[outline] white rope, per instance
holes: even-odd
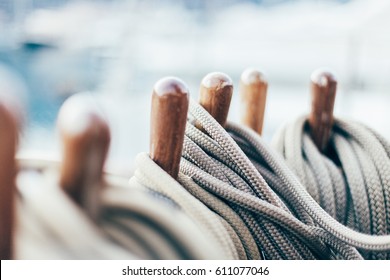
[[[390,236],[375,236],[358,232],[343,225],[325,211],[312,197],[280,156],[266,145],[259,136],[251,130],[229,123],[226,128],[230,135],[199,105],[191,100],[190,107],[190,117],[202,125],[207,133],[198,130],[193,126],[192,122],[188,123],[186,134],[192,143],[184,146],[183,158],[181,166],[181,171],[193,179],[196,183],[225,201],[234,209],[241,209],[237,212],[244,221],[244,216],[249,215],[253,218],[254,223],[245,223],[253,235],[257,234],[256,242],[267,258],[307,259],[312,258],[358,258],[362,257],[356,249],[362,249],[373,252],[381,252],[390,250]],[[322,190],[317,192],[317,197],[331,197],[330,191],[334,192],[335,187],[343,184],[342,175],[338,169],[331,165],[328,159],[322,162],[323,169],[312,171],[310,164],[303,164],[302,173],[309,170],[313,173],[306,177],[307,182],[315,182],[319,185],[327,185],[327,191]],[[334,216],[341,215],[336,212],[340,207],[336,202],[343,202],[342,191],[332,194],[331,202],[324,200],[327,208]],[[292,159],[296,157],[296,151],[286,151],[282,140],[278,140],[279,146],[284,153],[289,153]],[[330,173],[334,176],[318,183],[315,176],[324,176]],[[291,134],[296,137],[300,135],[296,132],[283,131],[279,135]],[[310,162],[316,161],[316,157],[312,156]],[[307,149],[313,149],[309,144]],[[358,141],[363,141],[361,136]],[[243,151],[247,151],[247,156]]]
[[[282,155],[314,199],[334,218],[356,231],[372,235],[371,239],[380,240],[390,233],[390,170],[389,143],[377,133],[363,125],[355,122],[336,119],[329,145],[329,157],[320,153],[309,136],[306,117],[301,117],[294,122],[285,126],[274,139],[274,146]],[[363,252],[366,258],[382,259],[390,257],[384,253]],[[314,180],[308,178],[313,176]]]
[[[58,165],[52,162],[29,160],[19,160],[21,169],[18,174],[18,197],[17,226],[15,242],[16,247],[15,258],[20,259],[223,259],[228,257],[218,244],[207,236],[200,226],[185,213],[182,208],[169,198],[151,190],[133,179],[129,187],[127,178],[105,174],[105,188],[101,191],[91,186],[92,191],[98,191],[101,203],[97,219],[93,221],[89,218],[85,211],[70,199],[60,188],[58,184]],[[174,180],[161,170],[162,175],[158,178],[163,182],[168,182],[163,179]],[[148,158],[155,167],[157,165]],[[226,231],[223,225],[222,229]]]

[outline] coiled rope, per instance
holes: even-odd
[[[356,249],[362,249],[370,251],[388,251],[390,247],[390,236],[373,236],[358,232],[341,224],[326,212],[312,197],[296,176],[288,167],[284,160],[277,153],[273,151],[252,131],[230,123],[225,130],[199,105],[195,101],[190,101],[189,115],[192,119],[187,125],[186,136],[181,167],[181,172],[193,179],[196,183],[226,202],[241,218],[249,229],[265,257],[271,259],[294,259],[331,258],[358,259],[363,257]],[[205,133],[195,127],[194,122],[198,123],[204,128]],[[248,157],[243,151],[248,151]]]
[[[108,174],[104,175],[105,186],[100,190],[94,186],[89,186],[90,192],[98,192],[99,200],[99,210],[96,219],[92,220],[87,212],[71,199],[59,186],[59,176],[58,163],[40,160],[20,159],[19,164],[20,168],[17,179],[18,203],[16,235],[15,242],[16,247],[15,254],[15,259],[224,259],[233,257],[225,254],[222,247],[208,234],[208,230],[189,217],[181,207],[171,200],[134,179],[128,185],[128,178]],[[155,179],[158,175],[159,183],[178,184],[175,180],[158,167],[149,157],[149,165],[145,166],[146,170],[152,171]]]
[[[275,137],[273,141],[275,148],[279,151],[315,201],[332,217],[355,231],[371,235],[369,239],[376,240],[385,239],[390,232],[390,170],[389,143],[378,134],[360,123],[335,119],[332,136],[329,145],[327,155],[321,154],[310,138],[306,118],[302,117],[282,128]],[[388,259],[390,254],[362,252],[366,258],[379,259]],[[371,249],[364,246],[360,246],[361,249]],[[382,247],[388,247],[384,243]]]

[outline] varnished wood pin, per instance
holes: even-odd
[[[105,160],[108,152],[110,140],[110,129],[103,115],[97,107],[92,97],[83,94],[72,96],[63,104],[59,113],[58,121],[58,125],[63,143],[64,149],[60,175],[60,185],[68,194],[94,218],[98,215],[98,201],[99,189],[102,183],[102,177]]]
[[[266,101],[268,84],[266,79],[264,75],[259,71],[251,68],[244,71],[241,76],[240,83],[241,114],[241,123],[257,132],[260,136],[262,134]]]
[[[18,140],[18,131],[20,123],[20,118],[17,113],[18,112],[16,106],[8,101],[7,97],[0,97],[0,129],[1,133],[0,138],[0,260],[13,259],[14,230],[15,212],[15,179],[17,171],[15,156]]]
[[[199,101],[200,105],[206,109],[214,118],[220,125],[224,127],[226,123],[233,91],[233,83],[230,77],[224,73],[218,72],[213,72],[205,76],[202,81],[200,87],[200,97]]]
[[[178,175],[184,137],[186,124],[189,101],[189,91],[187,85],[180,79],[173,77],[168,77],[160,80],[155,84],[152,96],[151,121],[150,148],[150,157],[164,170],[171,176],[176,179]]]
[[[313,72],[311,76],[311,94],[312,98],[311,111],[309,118],[310,133],[312,138],[318,148],[322,153],[326,150],[331,134],[333,123],[333,111],[336,93],[337,82],[333,74],[324,70],[320,69]]]

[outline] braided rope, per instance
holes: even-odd
[[[334,218],[340,223],[350,227],[346,229],[334,222],[333,229],[338,228],[338,237],[349,234],[347,242],[361,249],[366,258],[381,259],[390,257],[389,253],[380,253],[376,251],[388,251],[390,227],[390,183],[390,145],[382,136],[365,126],[355,122],[336,119],[329,147],[331,158],[326,157],[317,149],[309,136],[306,117],[302,117],[282,128],[273,139],[273,145],[281,154],[316,202]],[[314,175],[314,181],[312,185],[310,170],[319,175]]]
[[[351,215],[349,210],[356,206],[348,204],[346,185],[341,171],[329,159],[319,160],[321,156],[312,152],[315,148],[308,137],[304,137],[295,129],[286,129],[279,133],[280,138],[276,139],[276,147],[282,152],[284,157],[299,162],[301,168],[296,168],[291,164],[292,171],[278,154],[272,150],[252,131],[230,123],[224,129],[199,105],[191,100],[189,112],[191,121],[187,125],[186,134],[189,139],[184,147],[181,172],[192,178],[197,184],[224,200],[230,205],[235,205],[233,209],[241,209],[241,218],[243,214],[255,216],[256,231],[261,231],[256,241],[266,258],[290,258],[294,259],[325,258],[362,258],[357,249],[377,252],[390,251],[390,235],[376,236],[354,230],[345,226],[336,220],[348,220]],[[299,151],[287,148],[286,143],[299,143]],[[194,128],[193,121],[197,122],[202,126],[206,133]],[[360,131],[355,131],[361,144],[368,139],[361,136]],[[310,153],[310,157],[302,157],[302,147]],[[302,186],[312,182],[312,193]],[[300,183],[301,177],[293,173],[306,174],[302,179],[305,184]],[[370,191],[367,196],[378,196],[377,192]],[[254,224],[246,224],[253,233]],[[367,226],[367,222],[361,219],[362,228]],[[320,164],[321,168],[312,168],[315,163]],[[303,127],[304,121],[295,125]],[[316,202],[323,202],[323,206]],[[381,137],[378,142],[384,141]]]

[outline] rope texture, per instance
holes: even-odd
[[[282,157],[267,146],[257,134],[251,130],[229,123],[225,130],[199,105],[191,100],[189,112],[190,119],[187,125],[183,155],[180,170],[208,192],[218,197],[233,209],[242,220],[252,235],[260,252],[268,259],[359,259],[363,257],[357,249],[375,252],[384,252],[390,250],[390,236],[375,236],[359,232],[345,226],[339,222],[319,205],[288,166]],[[343,178],[341,174],[332,178],[330,186],[343,184]],[[338,173],[329,160],[324,165],[333,172]],[[337,193],[337,201],[343,201],[342,194]],[[200,124],[204,131],[198,129],[194,123]],[[314,181],[314,175],[308,179]]]
[[[308,192],[321,207],[331,216],[339,222],[358,232],[372,235],[371,239],[386,238],[390,232],[390,162],[389,143],[381,136],[369,128],[357,122],[347,121],[336,119],[334,125],[331,138],[325,155],[318,150],[311,139],[306,115],[282,128],[273,140],[274,147],[278,150],[306,188]],[[389,259],[390,255],[383,252],[370,252],[370,250],[361,250],[362,255],[369,259]],[[371,249],[362,245],[360,249]]]
[[[196,102],[191,101],[179,175],[177,182],[167,174],[144,153],[137,155],[137,169],[129,185],[106,175],[106,187],[101,190],[99,216],[93,221],[58,187],[58,171],[50,171],[44,166],[22,167],[35,172],[20,172],[19,178],[26,173],[28,179],[18,183],[19,234],[17,240],[19,248],[17,256],[21,258],[37,258],[30,254],[40,248],[48,248],[48,255],[42,254],[41,258],[78,259],[88,258],[197,259],[388,259],[390,255],[390,204],[389,200],[390,168],[390,145],[383,137],[361,124],[336,120],[328,157],[319,152],[309,137],[304,117],[280,130],[272,142],[277,151],[270,148],[254,131],[229,122],[225,130]]]

